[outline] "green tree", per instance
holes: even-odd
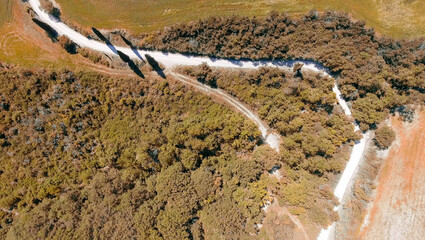
[[[364,123],[370,125],[378,123],[382,121],[387,115],[384,102],[379,99],[375,94],[369,93],[363,98],[361,98],[355,101],[353,105],[353,115],[360,123]],[[364,130],[366,129],[361,129]]]

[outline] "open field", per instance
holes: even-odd
[[[178,22],[184,22],[217,15],[227,15],[238,14],[250,16],[262,16],[273,10],[299,15],[307,12],[312,9],[316,9],[320,11],[329,10],[342,10],[348,12],[356,19],[366,20],[368,25],[375,28],[379,33],[398,38],[409,38],[425,36],[425,17],[423,13],[425,9],[425,1],[413,0],[349,0],[345,1],[339,0],[250,0],[244,1],[222,0],[213,1],[209,0],[143,0],[139,1],[129,0],[56,0],[62,7],[63,16],[85,27],[95,26],[101,28],[125,28],[135,33],[150,32]]]
[[[361,233],[361,239],[369,240],[382,239],[407,240],[408,239],[422,239],[425,234],[425,220],[424,216],[425,202],[425,190],[423,186],[425,179],[424,173],[425,169],[425,136],[423,133],[425,129],[425,113],[421,112],[416,118],[414,122],[410,124],[403,123],[396,117],[391,117],[391,123],[397,133],[397,142],[390,150],[387,158],[384,162],[378,180],[377,194],[373,202],[365,221],[363,229]]]
[[[69,68],[75,70],[93,70],[112,75],[127,75],[132,73],[131,70],[114,69],[110,69],[100,64],[95,64],[80,55],[70,55],[58,44],[52,41],[43,30],[32,21],[30,16],[26,11],[24,4],[20,1],[6,0],[0,0],[2,5],[0,7],[0,62],[3,62],[28,67],[41,67],[64,68]],[[7,15],[2,14],[7,12]]]
[[[48,38],[46,33],[32,22],[30,15],[26,13],[25,8],[21,2],[10,0],[1,0],[3,5],[1,9],[7,5],[7,14],[5,15],[1,14],[0,35],[0,60],[7,63],[16,64],[23,66],[51,66],[55,67],[66,66],[75,66],[72,63],[72,57],[63,50],[59,44],[55,44]]]
[[[241,2],[226,0],[213,1],[175,0],[158,1],[148,0],[139,1],[127,0],[118,1],[114,0],[101,1],[97,0],[84,1],[80,0],[57,0],[61,5],[64,16],[69,19],[86,27],[94,26],[102,28],[125,28],[135,33],[150,32],[174,23],[194,20],[214,15],[222,15],[243,14],[249,16],[257,15],[261,16],[266,14],[273,9],[280,11],[286,11],[292,14],[302,14],[314,8],[321,10],[344,10],[350,12],[355,18],[366,19],[369,26],[373,26],[381,33],[398,37],[415,37],[425,35],[425,17],[419,14],[425,10],[425,2],[401,0],[381,1],[366,0],[352,1],[320,0],[296,0],[292,1],[284,0],[263,1],[257,0],[252,0]],[[43,34],[38,27],[34,28],[33,24],[21,3],[11,0],[0,0],[0,59],[7,62],[30,66],[35,65],[69,65],[72,61],[72,57],[65,54],[58,45],[54,44]]]

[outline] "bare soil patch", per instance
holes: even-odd
[[[273,240],[283,239],[304,240],[310,240],[310,239],[298,217],[291,214],[286,207],[280,206],[276,198],[271,205],[267,207],[266,213],[266,217],[263,223],[263,229],[265,232],[265,238]]]
[[[425,188],[422,186],[425,181],[425,140],[425,112],[421,111],[412,124],[408,124],[404,123],[396,116],[390,119],[392,125],[397,134],[398,144],[392,147],[380,173],[376,196],[373,202],[362,230],[360,234],[360,238],[369,240],[380,239],[408,240],[422,239],[425,235]]]

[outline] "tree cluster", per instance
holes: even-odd
[[[336,77],[341,90],[345,98],[353,102],[353,114],[357,121],[362,124],[363,131],[374,126],[387,116],[388,110],[411,103],[423,104],[425,100],[425,48],[422,40],[402,40],[398,41],[377,36],[372,29],[365,27],[365,23],[361,21],[353,21],[347,14],[338,12],[328,12],[320,13],[312,11],[303,17],[290,17],[286,14],[272,12],[265,18],[233,16],[229,17],[212,17],[193,22],[168,27],[161,31],[146,37],[141,47],[145,48],[212,56],[225,58],[262,60],[269,59],[301,59],[317,61],[329,69]]]
[[[391,146],[392,142],[394,142],[396,138],[396,135],[393,129],[390,127],[386,125],[384,125],[376,130],[375,133],[375,141],[377,146],[383,149],[385,149]]]
[[[260,134],[256,126],[249,120],[227,108],[213,102],[207,97],[184,86],[154,79],[141,81],[137,78],[115,78],[88,72],[74,72],[62,70],[25,69],[1,64],[0,73],[0,208],[7,211],[0,211],[0,238],[15,239],[100,239],[186,239],[249,238],[248,229],[252,229],[264,217],[261,208],[268,196],[267,189],[269,179],[264,173],[280,162],[270,148],[260,144]]]
[[[332,174],[339,173],[344,167],[350,145],[360,137],[336,101],[336,97],[332,90],[334,79],[308,70],[301,70],[301,66],[293,71],[284,70],[276,68],[264,67],[257,70],[226,70],[209,68],[205,63],[196,67],[184,67],[179,70],[194,77],[200,81],[224,90],[250,106],[273,129],[277,130],[283,138],[280,148],[280,155],[282,171],[287,173],[286,184],[277,184],[275,195],[281,198],[279,202],[292,207],[297,214],[306,215],[310,222],[323,226],[332,222],[335,218],[331,211],[332,205],[328,203],[332,198],[332,193],[327,190],[320,190],[319,184],[328,184],[328,180]]]
[[[63,35],[58,38],[58,41],[62,48],[63,48],[69,53],[73,54],[77,53],[77,47],[75,43],[66,36],[64,35]]]

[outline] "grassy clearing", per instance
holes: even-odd
[[[0,0],[0,27],[4,26],[3,25],[11,20],[12,12],[12,8],[14,1],[12,0]]]
[[[15,21],[11,21],[10,24],[3,25],[0,29],[0,61],[12,64],[18,64],[22,66],[32,67],[33,66],[49,67],[72,66],[72,59],[70,55],[66,54],[64,50],[58,45],[52,43],[48,37],[37,31],[24,31],[22,25],[24,22]],[[35,24],[31,22],[25,22],[27,24]]]
[[[379,33],[397,38],[409,38],[425,36],[425,17],[423,13],[425,9],[425,1],[415,0],[348,0],[344,1],[338,0],[249,0],[245,1],[223,0],[212,1],[208,0],[143,0],[139,1],[129,0],[57,0],[60,4],[65,17],[80,24],[84,27],[96,26],[102,28],[126,28],[135,33],[150,32],[175,23],[189,21],[214,15],[225,15],[240,14],[250,16],[256,15],[261,16],[272,10],[284,11],[296,15],[306,13],[311,9],[324,10],[342,10],[350,13],[354,18],[366,20],[368,25],[375,28]]]
[[[25,10],[24,6],[20,1],[8,0],[0,0],[0,61],[6,63],[29,67],[48,67],[59,68],[64,67],[77,68],[75,57],[67,54],[65,50],[61,48],[59,44],[53,43],[42,30],[33,23]]]
[[[10,27],[3,27],[0,31],[0,60],[7,63],[16,64],[29,67],[35,66],[39,66],[48,67],[48,66],[55,67],[72,65],[71,59],[64,54],[63,57],[50,56],[51,53],[37,46],[29,39],[24,36],[19,35],[18,32],[12,31]]]

